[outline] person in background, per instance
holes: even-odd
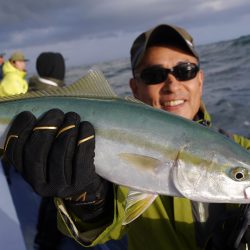
[[[3,68],[3,78],[0,85],[0,96],[6,96],[22,94],[26,93],[28,90],[28,84],[26,80],[25,81],[26,73],[26,62],[29,61],[27,60],[22,52],[15,52],[10,56],[9,60],[4,63]]]
[[[3,77],[3,73],[2,68],[3,68],[4,60],[5,53],[0,53],[0,81],[1,81]]]
[[[62,55],[62,54],[55,52],[42,52],[38,57],[36,61],[36,68],[38,75],[39,76],[34,76],[29,79],[29,91],[43,90],[48,89],[46,90],[65,86],[64,82],[65,72],[65,61]]]
[[[26,164],[26,172],[21,173],[37,192],[51,196],[58,194],[55,200],[59,213],[59,226],[63,232],[73,238],[84,246],[94,246],[112,239],[118,239],[126,232],[128,236],[128,249],[162,250],[205,249],[233,249],[235,226],[240,226],[242,211],[237,204],[211,204],[191,201],[185,198],[160,195],[142,215],[125,227],[121,224],[124,214],[125,198],[128,191],[126,187],[113,184],[103,179],[95,173],[94,156],[95,142],[94,137],[95,133],[94,128],[88,121],[81,121],[78,114],[71,112],[64,114],[61,110],[53,109],[47,112],[37,120],[31,112],[22,112],[14,119],[9,131],[9,136],[14,134],[20,137],[9,142],[4,156],[20,169]],[[134,97],[154,107],[194,121],[203,126],[211,126],[211,119],[202,101],[204,75],[200,65],[200,59],[194,45],[193,39],[187,31],[180,27],[166,24],[162,24],[144,32],[135,39],[130,50],[132,73],[130,84]],[[40,185],[39,169],[47,168],[53,176],[59,172],[62,180],[56,179],[55,181],[47,180]],[[233,140],[250,151],[250,140],[237,135],[227,135]],[[249,249],[247,230],[242,232],[243,237],[236,249]],[[65,165],[70,169],[70,173],[75,176],[77,185],[70,185],[66,182]],[[58,131],[44,130],[32,131],[35,126],[55,126],[64,133],[57,136]],[[76,142],[82,141],[85,137],[84,143],[69,144],[72,140]],[[64,131],[70,125],[75,125],[73,129]],[[25,153],[34,148],[33,154],[29,155]],[[21,159],[13,156],[17,151]],[[69,165],[65,164],[66,159],[71,159]],[[43,147],[43,152],[34,149]]]

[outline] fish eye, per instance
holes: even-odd
[[[248,170],[244,168],[240,167],[237,167],[232,169],[230,174],[231,174],[232,179],[236,181],[241,181],[245,180],[248,176]]]

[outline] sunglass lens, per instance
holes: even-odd
[[[182,63],[184,64],[180,64],[174,67],[173,73],[176,78],[177,79],[181,81],[187,81],[193,79],[196,75],[199,69],[197,65],[189,63]]]
[[[143,70],[140,77],[144,82],[144,83],[149,85],[150,84],[157,84],[165,81],[168,73],[166,69],[162,68],[150,68]]]

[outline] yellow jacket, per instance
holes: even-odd
[[[204,203],[191,201],[185,198],[160,195],[148,209],[129,225],[123,226],[122,221],[124,217],[127,193],[128,189],[121,186],[114,185],[114,199],[113,210],[109,210],[113,217],[105,226],[105,218],[100,218],[94,222],[86,222],[81,220],[80,212],[76,215],[71,209],[66,207],[63,199],[56,198],[55,201],[59,213],[58,222],[59,229],[65,234],[71,237],[84,246],[95,246],[99,244],[103,244],[111,240],[116,240],[121,239],[123,235],[127,234],[128,242],[128,250],[190,250],[213,249],[227,249],[228,240],[235,227],[240,218],[241,213],[241,209],[238,204],[210,203]],[[194,121],[207,126],[211,125],[211,119],[203,104],[202,105]],[[228,134],[228,136],[243,147],[250,151],[250,140],[240,136]],[[246,249],[246,244],[242,245],[240,249]],[[77,210],[80,211],[80,205]],[[204,220],[200,220],[203,216]]]
[[[28,84],[26,80],[25,81],[26,72],[20,70],[16,68],[8,61],[7,60],[4,64],[3,69],[3,75],[4,75],[3,79],[0,84],[0,96],[7,96],[12,95],[23,94],[27,92],[28,90]]]

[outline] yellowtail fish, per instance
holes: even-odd
[[[158,194],[184,197],[196,201],[205,202],[250,203],[250,153],[223,135],[194,122],[164,111],[155,109],[132,98],[121,98],[116,95],[101,72],[92,69],[85,76],[70,86],[51,91],[35,92],[17,96],[0,99],[0,146],[3,147],[6,135],[7,127],[15,115],[25,110],[31,111],[34,115],[39,116],[49,109],[58,108],[65,112],[74,111],[80,115],[82,120],[90,121],[94,125],[96,132],[96,154],[95,158],[96,172],[101,176],[111,182],[129,187],[130,191],[127,198],[126,215],[124,219],[125,225],[140,215],[154,200]]]

